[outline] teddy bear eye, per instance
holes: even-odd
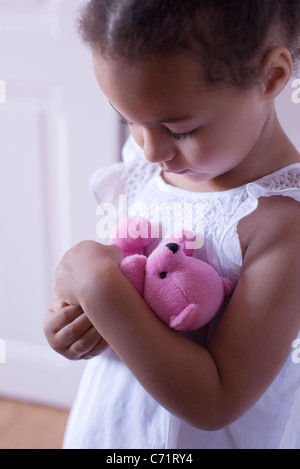
[[[167,274],[167,272],[161,272],[159,275],[161,279],[162,279],[166,278]]]

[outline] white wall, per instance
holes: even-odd
[[[113,112],[98,88],[93,74],[90,53],[80,42],[74,30],[74,22],[81,0],[0,0],[0,347],[0,395],[69,407],[73,399],[82,370],[83,363],[70,363],[51,350],[43,336],[42,323],[49,303],[53,296],[53,276],[55,267],[64,251],[82,239],[96,239],[96,217],[94,205],[89,192],[88,181],[93,171],[100,166],[105,166],[119,158],[120,134]],[[289,85],[278,101],[279,116],[291,138],[300,150],[300,135],[299,128],[300,106],[291,101],[293,89]]]
[[[51,350],[44,337],[42,326],[47,307],[53,296],[53,280],[55,267],[66,249],[83,239],[96,239],[96,215],[88,184],[92,172],[99,167],[108,165],[119,158],[119,131],[114,114],[99,89],[93,74],[90,52],[82,45],[75,32],[75,20],[81,0],[0,0],[0,81],[6,85],[6,99],[0,101],[0,311],[0,339],[2,344],[0,366],[0,395],[64,406],[69,406],[72,401],[84,363],[71,363]]]

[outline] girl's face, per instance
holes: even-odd
[[[120,115],[123,122],[129,125],[130,130],[136,142],[144,151],[145,157],[151,162],[160,164],[164,179],[171,184],[190,190],[220,190],[244,183],[243,177],[251,178],[251,170],[256,166],[253,156],[259,161],[263,145],[262,138],[266,126],[267,110],[266,102],[261,99],[259,87],[246,92],[233,87],[215,88],[206,84],[202,77],[198,65],[194,59],[187,55],[177,55],[166,58],[150,59],[135,65],[105,59],[98,55],[94,55],[95,73],[100,86],[114,108]]]

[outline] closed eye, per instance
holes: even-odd
[[[176,140],[184,140],[189,137],[192,137],[196,131],[197,130],[193,130],[189,132],[183,133],[177,133],[172,131],[166,127],[166,129],[170,136]],[[129,121],[123,116],[120,113],[119,115],[119,122],[121,125],[125,125],[129,126],[134,124],[133,123]]]
[[[122,125],[132,125],[132,123],[130,122],[123,116],[119,113],[118,114],[119,123]]]
[[[168,131],[170,135],[170,136],[176,140],[184,140],[189,137],[192,137],[194,135],[195,131],[196,130],[189,131],[191,132],[183,133],[178,133],[172,132],[169,128]]]

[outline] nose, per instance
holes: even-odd
[[[168,247],[173,254],[175,254],[179,249],[179,245],[176,243],[169,243],[165,246]]]
[[[175,155],[175,151],[165,129],[152,127],[153,128],[143,128],[143,148],[145,156],[147,160],[153,163],[160,163],[171,160]]]

